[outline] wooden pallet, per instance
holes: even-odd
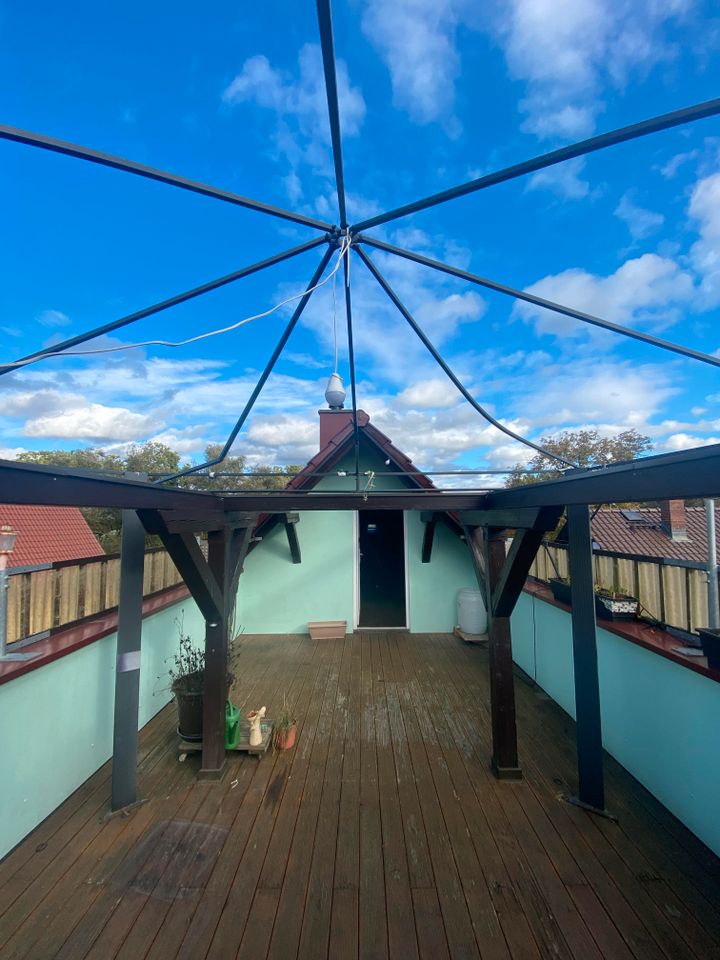
[[[258,757],[266,753],[273,739],[274,723],[271,719],[263,719],[261,723],[262,743],[257,746],[251,746],[249,740],[249,723],[241,718],[240,723],[240,737],[237,747],[229,752],[244,752]],[[193,742],[181,740],[178,748],[181,756],[190,753],[200,752],[202,748],[202,742]]]
[[[469,643],[483,644],[488,642],[488,634],[471,634],[461,630],[459,626],[454,627],[454,635],[466,642]]]

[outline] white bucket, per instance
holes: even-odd
[[[460,630],[465,633],[476,635],[486,634],[487,630],[487,615],[481,591],[467,588],[463,588],[458,593],[458,622]]]

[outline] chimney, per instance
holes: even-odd
[[[320,450],[324,449],[347,425],[352,423],[352,410],[338,410],[322,409],[319,411],[320,421]]]
[[[689,540],[687,532],[687,522],[685,504],[684,500],[666,500],[660,502],[660,511],[661,525],[669,535],[673,541],[683,542]]]

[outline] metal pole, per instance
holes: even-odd
[[[708,554],[708,561],[707,565],[708,575],[708,625],[710,629],[717,629],[720,625],[718,586],[717,553],[715,527],[715,507],[713,498],[708,498],[704,500],[706,515]]]
[[[145,532],[142,524],[134,511],[124,509],[122,516],[120,589],[117,636],[111,802],[113,811],[137,802],[137,758],[143,586]]]

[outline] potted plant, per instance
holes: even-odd
[[[202,741],[203,727],[203,700],[205,657],[204,648],[195,646],[190,637],[184,630],[184,610],[175,621],[179,636],[178,650],[173,657],[174,665],[169,671],[171,683],[170,688],[178,706],[178,733],[185,740],[196,742]],[[227,681],[228,687],[233,683],[234,677],[228,672]]]
[[[616,582],[611,590],[596,584],[594,589],[596,614],[598,618],[609,620],[636,620],[639,604],[638,599],[626,593]],[[548,580],[554,599],[566,605],[571,607],[571,583],[570,578],[557,577]]]
[[[699,634],[702,642],[703,652],[707,659],[709,668],[720,671],[720,630],[708,628],[699,628]]]
[[[297,732],[297,721],[292,715],[288,708],[286,699],[284,695],[283,700],[283,707],[275,722],[274,741],[274,745],[276,749],[291,749],[295,744]]]

